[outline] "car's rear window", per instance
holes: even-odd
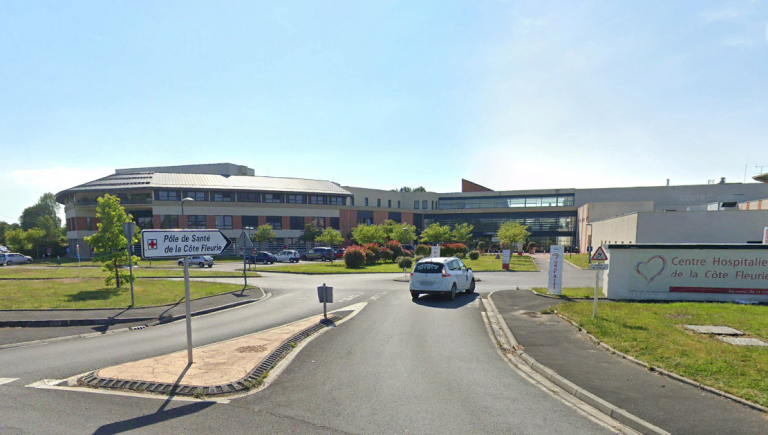
[[[425,263],[418,263],[413,271],[416,273],[433,273],[437,274],[442,273],[443,268],[443,264],[439,263],[433,263],[427,262]]]

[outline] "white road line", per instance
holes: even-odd
[[[375,301],[377,300],[386,294],[387,293],[379,293],[369,298],[369,301]]]
[[[339,301],[339,303],[342,303],[350,301],[360,296],[362,296],[362,293],[358,294],[354,294],[347,297]]]
[[[0,385],[7,384],[15,381],[19,379],[20,378],[0,378]]]

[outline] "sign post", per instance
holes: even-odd
[[[505,270],[509,270],[510,256],[511,254],[509,249],[506,249],[502,251],[502,269]]]
[[[135,306],[134,291],[133,281],[132,266],[133,240],[135,229],[135,222],[124,222],[123,225],[124,232],[128,242],[127,248],[129,255],[129,268],[130,276],[131,298],[131,307]]]
[[[550,245],[550,260],[548,289],[547,293],[551,294],[560,295],[562,292],[562,279],[564,247],[561,245]]]
[[[80,272],[81,261],[80,250],[79,239],[76,239],[76,250],[78,262],[78,278],[80,278],[81,270]]]
[[[244,290],[247,286],[247,279],[246,264],[247,250],[250,249],[252,250],[254,245],[248,236],[244,229],[241,234],[238,238],[236,244],[242,249],[243,255],[243,266],[244,286]]]
[[[430,258],[436,258],[440,257],[440,246],[438,245],[431,247],[430,256]]]
[[[768,244],[768,227],[765,227],[764,230],[763,240],[763,244]]]
[[[146,230],[141,232],[142,240],[142,256],[146,258],[165,258],[182,256],[184,267],[187,348],[189,366],[193,363],[192,345],[191,314],[189,273],[189,255],[220,255],[232,242],[219,230]]]
[[[599,293],[599,289],[600,271],[608,269],[608,265],[604,263],[590,263],[589,268],[596,271],[596,281],[594,294],[593,307],[593,318],[597,318],[598,301]],[[606,261],[608,258],[602,246],[599,246],[598,248],[590,258],[591,261]]]
[[[327,321],[327,303],[333,303],[333,287],[329,287],[324,282],[323,285],[319,287],[317,287],[318,293],[319,302],[323,303],[324,320]]]

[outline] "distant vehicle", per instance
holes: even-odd
[[[268,252],[264,251],[260,251],[255,255],[251,255],[247,257],[247,261],[252,264],[259,263],[268,264],[272,264],[277,261],[276,256]]]
[[[3,246],[0,245],[0,253],[9,253],[10,251],[7,247]]]
[[[209,256],[193,256],[189,258],[189,265],[196,265],[201,268],[205,266],[211,268],[214,264],[213,257]],[[177,263],[179,267],[184,265],[183,259],[179,259]]]
[[[336,251],[335,256],[336,259],[341,259],[343,258],[346,251],[346,249],[340,249]]]
[[[276,254],[275,255],[277,261],[280,262],[291,262],[289,263],[299,262],[301,256],[298,251],[292,250],[283,250]]]
[[[15,253],[5,253],[0,255],[0,261],[5,265],[10,266],[16,264],[29,264],[33,262],[32,258],[21,254]]]
[[[414,250],[414,246],[409,244],[402,244],[401,246],[403,250],[407,250],[413,252]]]
[[[305,254],[301,256],[301,260],[312,260],[331,261],[335,258],[336,254],[332,248],[326,247],[317,247],[312,249]]]
[[[416,263],[410,279],[410,292],[413,299],[417,299],[422,294],[436,294],[447,295],[453,301],[460,290],[472,294],[475,290],[475,279],[471,268],[467,268],[460,259],[453,257],[425,258]]]

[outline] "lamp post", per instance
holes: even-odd
[[[593,230],[592,225],[591,223],[587,223],[586,225],[589,229],[589,233],[587,239],[587,246],[588,264],[591,264],[591,252],[589,248],[590,248],[592,244],[591,242]]]
[[[247,235],[250,241],[250,230],[254,229],[255,228],[248,226],[244,226],[246,227],[242,227],[247,231]],[[251,262],[248,262],[248,270],[250,270],[250,268]],[[252,261],[255,261],[255,257],[254,260]],[[244,247],[243,249],[245,249]]]
[[[192,343],[191,318],[190,289],[188,264],[189,266],[189,257],[185,255],[183,264],[184,264],[185,297],[186,319],[187,344],[188,356],[188,365],[193,364]],[[194,198],[186,197],[181,200],[181,215],[183,221],[184,211],[184,202],[194,202]]]
[[[405,264],[405,259],[404,261],[405,256],[403,256],[403,266],[404,278],[407,278],[407,274]],[[403,236],[405,236],[406,232],[407,230],[408,232],[408,227],[403,226],[405,227],[401,228],[403,229]],[[410,242],[410,239],[409,240]]]

